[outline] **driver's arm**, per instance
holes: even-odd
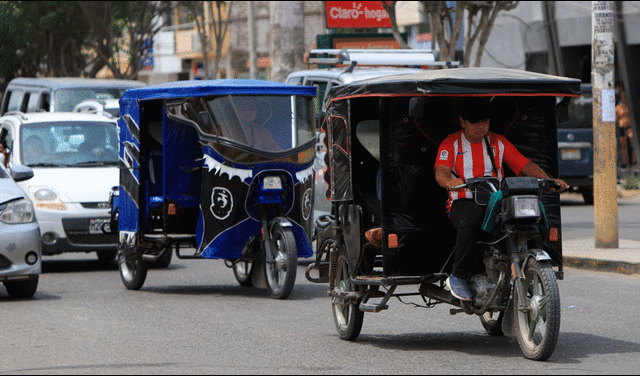
[[[460,185],[464,183],[463,179],[459,178],[452,178],[451,169],[447,166],[442,165],[438,165],[435,170],[435,178],[438,184],[442,187],[449,190],[456,186]]]
[[[524,176],[539,178],[539,179],[543,178],[547,179],[551,178],[535,163],[530,160],[522,169],[520,174]],[[561,187],[558,191],[563,191],[568,188],[568,184],[561,179],[554,179]]]

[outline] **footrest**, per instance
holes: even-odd
[[[388,309],[388,305],[384,304],[378,304],[380,305],[373,304],[369,304],[361,303],[359,306],[359,310],[363,312],[376,313],[380,312],[380,311]]]

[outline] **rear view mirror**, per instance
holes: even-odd
[[[425,101],[426,103],[426,98],[422,97],[414,97],[410,99],[409,108],[409,114],[408,112],[409,117],[416,119],[421,118],[423,115],[423,110]]]
[[[10,172],[13,179],[17,182],[24,181],[30,179],[34,176],[34,171],[30,168],[26,166],[22,165],[11,165],[10,168]]]
[[[557,104],[556,108],[556,112],[558,123],[564,123],[569,121],[569,117],[568,108],[570,101],[571,103],[571,98],[569,97],[564,97],[561,102]]]

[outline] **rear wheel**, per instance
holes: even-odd
[[[4,284],[10,297],[15,298],[31,298],[35,293],[37,289],[38,284],[39,276],[36,276],[27,280],[22,281],[18,281],[4,282]]]
[[[346,301],[340,298],[334,297],[332,299],[333,315],[336,328],[341,339],[352,341],[358,337],[362,329],[364,314],[359,308],[360,298],[354,302],[350,301]],[[334,290],[337,290],[342,293],[356,292],[355,287],[349,278],[347,257],[342,250],[338,251],[337,271]]]
[[[520,347],[526,358],[534,360],[545,360],[550,357],[554,350],[557,342],[560,325],[560,302],[559,291],[554,271],[548,263],[530,259],[523,271],[525,276],[524,290],[526,294],[527,312],[521,312],[515,308],[514,328]],[[516,289],[515,302],[519,302]]]
[[[271,235],[273,241],[272,260],[265,260],[265,267],[267,287],[272,297],[276,299],[286,299],[292,291],[294,286],[297,270],[297,251],[295,238],[291,229],[286,227],[282,227],[278,222],[273,227]]]
[[[165,251],[165,252],[159,259],[150,265],[156,268],[168,268],[171,262],[172,258],[173,250],[170,248]]]
[[[252,280],[253,268],[253,262],[239,261],[233,265],[233,272],[236,279],[240,285],[245,287],[249,287],[253,286]]]
[[[117,255],[121,279],[126,288],[130,290],[139,290],[143,285],[145,281],[148,269],[148,263],[143,260],[141,254],[133,255],[134,254],[126,255],[123,251],[119,251]]]
[[[505,334],[502,329],[502,325],[504,318],[504,311],[499,312],[487,312],[483,314],[480,318],[482,325],[489,335],[494,336],[501,336]]]

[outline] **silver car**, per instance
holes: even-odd
[[[40,230],[35,215],[33,205],[24,192],[15,182],[33,178],[33,171],[26,166],[14,165],[9,171],[4,167],[4,163],[0,163],[0,280],[5,286],[9,295],[14,298],[29,298],[35,294],[41,269],[41,253]],[[0,154],[0,162],[3,162],[4,156]]]

